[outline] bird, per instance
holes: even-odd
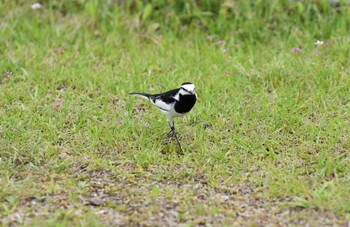
[[[183,151],[175,130],[174,118],[178,117],[182,117],[191,111],[196,103],[197,99],[197,95],[195,91],[195,85],[190,82],[184,82],[180,87],[163,93],[154,94],[135,92],[128,93],[148,100],[158,108],[168,118],[169,124],[171,130],[169,131],[168,136],[174,136],[176,139],[181,151]]]

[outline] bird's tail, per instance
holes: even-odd
[[[151,94],[143,93],[142,93],[133,92],[128,94],[133,95],[146,99],[149,99],[152,95]]]

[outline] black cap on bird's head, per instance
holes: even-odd
[[[182,93],[186,94],[184,93],[191,94],[195,94],[195,85],[192,83],[190,82],[186,82],[182,84],[180,88],[180,90],[181,90],[185,91]]]

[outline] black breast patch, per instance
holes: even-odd
[[[183,114],[188,112],[192,109],[196,102],[196,96],[194,95],[179,95],[179,102],[178,100],[175,104],[175,111],[179,113],[183,113]]]

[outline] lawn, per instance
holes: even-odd
[[[2,0],[0,4],[0,201],[0,223],[4,226],[107,226],[111,225],[184,226],[204,225],[213,226],[312,225],[341,225],[350,222],[350,32],[349,6],[333,8],[324,1],[285,2],[280,0],[264,1],[249,4],[240,0],[210,5],[210,1],[203,1],[204,6],[197,3],[163,5],[159,0],[145,5],[134,1],[96,1],[92,0],[68,1],[42,1],[42,8],[32,9],[28,1]],[[175,121],[184,152],[180,154],[176,141],[167,139],[169,128],[166,117],[152,104],[127,94],[134,91],[157,93],[175,88],[187,81],[194,82],[199,99],[191,113]],[[199,7],[212,7],[212,13]]]

